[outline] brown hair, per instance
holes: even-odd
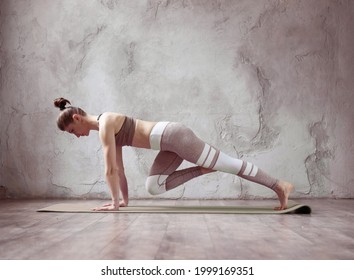
[[[71,123],[73,122],[73,116],[74,114],[78,114],[82,116],[86,116],[86,112],[84,111],[80,108],[79,107],[67,106],[65,105],[69,104],[71,105],[70,101],[61,97],[54,100],[54,106],[58,108],[62,111],[59,115],[57,119],[57,125],[60,130],[64,131],[67,126]]]

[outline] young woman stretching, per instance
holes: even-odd
[[[105,176],[111,192],[112,203],[93,209],[99,211],[117,210],[128,205],[128,188],[122,158],[122,146],[131,146],[139,148],[151,149],[160,151],[155,159],[146,182],[146,187],[149,193],[153,195],[161,194],[174,188],[198,176],[212,172],[219,171],[233,174],[265,186],[273,190],[279,198],[280,206],[274,209],[279,210],[286,209],[289,195],[294,189],[293,185],[287,182],[274,179],[255,165],[229,156],[198,138],[190,129],[179,123],[171,122],[151,122],[132,118],[116,113],[108,112],[95,116],[88,114],[80,108],[66,105],[71,104],[66,98],[56,98],[53,104],[61,110],[57,120],[58,127],[62,130],[77,136],[88,136],[91,130],[99,130],[99,137],[103,146],[105,165]],[[176,171],[184,159],[198,166]],[[122,201],[119,203],[119,189],[122,194]]]

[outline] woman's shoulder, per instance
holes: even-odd
[[[126,116],[123,114],[118,113],[114,112],[104,112],[99,115],[99,119],[100,123],[102,119],[103,122],[115,121],[120,119],[124,119]]]

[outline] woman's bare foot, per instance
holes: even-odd
[[[274,190],[278,196],[278,198],[280,202],[280,206],[273,209],[278,210],[283,210],[287,208],[288,200],[290,193],[294,190],[294,186],[291,183],[283,181],[279,181]]]

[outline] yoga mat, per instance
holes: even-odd
[[[287,209],[283,210],[273,210],[276,205],[260,206],[161,206],[157,205],[145,206],[135,206],[121,207],[119,211],[94,211],[90,209],[96,207],[85,204],[75,203],[66,203],[53,205],[37,210],[37,212],[56,212],[99,213],[162,213],[201,214],[283,214],[287,213],[300,214],[311,214],[311,208],[307,205],[299,204],[290,200]]]

